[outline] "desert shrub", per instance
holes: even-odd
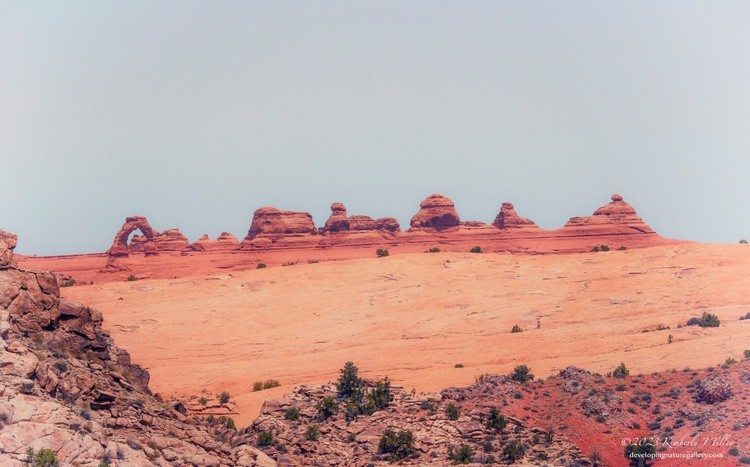
[[[737,362],[734,358],[730,357],[726,358],[724,365],[728,366],[736,363]]]
[[[413,433],[409,430],[402,430],[397,433],[392,428],[387,428],[384,432],[379,441],[378,450],[379,454],[387,454],[390,460],[400,460],[415,453]]]
[[[325,397],[318,402],[316,406],[319,415],[323,420],[327,419],[335,414],[338,410],[338,403],[331,397]]]
[[[741,464],[750,464],[750,456],[743,456],[739,458],[738,461]]]
[[[230,429],[235,430],[236,432],[237,429],[234,421],[232,417],[224,416],[219,416],[217,420],[218,423],[223,425]]]
[[[468,464],[472,463],[473,459],[473,451],[471,447],[467,445],[461,445],[458,450],[454,451],[452,447],[449,447],[448,455],[454,464]]]
[[[456,363],[454,366],[454,368],[464,368],[464,365],[461,363]]]
[[[510,332],[513,333],[517,333],[522,332],[522,328],[516,324],[516,325],[513,326]]]
[[[460,413],[459,409],[455,404],[451,403],[449,403],[445,408],[445,413],[449,420],[457,420],[459,417]]]
[[[71,287],[75,285],[75,280],[70,279],[72,280],[67,280],[61,283],[60,286],[61,287]]]
[[[387,377],[383,380],[378,380],[372,390],[368,395],[368,400],[376,410],[383,409],[394,399],[390,389],[390,382]]]
[[[726,452],[730,455],[736,457],[739,456],[739,450],[736,446],[731,448]]]
[[[289,406],[285,411],[285,419],[293,421],[299,419],[299,416],[300,412],[298,408],[293,406]]]
[[[363,380],[358,377],[358,368],[350,361],[345,363],[345,366],[340,371],[340,376],[337,386],[338,396],[345,398],[350,398],[361,392],[364,384]]]
[[[625,246],[621,246],[617,249],[620,251],[624,251],[627,250],[627,247]]]
[[[614,388],[618,391],[625,391],[626,389],[626,385],[622,384],[619,384]]]
[[[207,405],[208,401],[208,399],[207,398],[202,396],[198,399],[198,403],[203,406]]]
[[[625,457],[631,466],[640,467],[644,467],[652,464],[655,459],[656,451],[655,443],[651,440],[640,440],[643,442],[635,443],[631,443],[626,446],[624,452]]]
[[[748,350],[744,350],[744,352],[743,354],[745,359],[750,359],[750,349]]]
[[[616,378],[621,378],[621,379],[626,377],[629,375],[629,371],[624,364],[624,362],[620,362],[622,363],[614,369],[612,373],[612,376]]]
[[[136,281],[139,279],[136,276],[131,274],[126,279],[126,281]]]
[[[430,414],[435,414],[437,410],[437,406],[434,402],[430,401],[422,401],[420,404],[420,409],[425,410]]]
[[[433,247],[426,251],[429,253],[436,253],[441,251],[440,248],[436,247]]]
[[[306,439],[310,440],[311,441],[317,441],[319,437],[320,433],[320,429],[318,425],[317,424],[313,424],[308,427],[305,434]]]
[[[32,447],[27,448],[27,459],[26,463],[32,467],[59,467],[60,465],[55,453],[56,452],[50,449],[44,448],[35,453]]]
[[[231,397],[229,393],[226,391],[224,391],[220,394],[219,399],[219,400],[221,404],[225,404],[228,403]]]
[[[720,322],[717,316],[711,313],[703,312],[700,318],[693,317],[688,320],[687,325],[690,326],[697,325],[701,327],[719,327]]]
[[[492,407],[489,412],[489,415],[484,425],[489,429],[493,429],[498,432],[503,430],[507,425],[508,422],[506,417],[500,413],[499,409],[495,407]]]
[[[522,443],[516,439],[512,439],[503,447],[502,454],[504,458],[511,462],[514,462],[522,458],[526,452],[527,446]]]
[[[525,383],[534,379],[534,375],[530,373],[530,369],[525,365],[520,365],[515,367],[514,371],[511,373],[510,378],[515,381],[522,383]]]
[[[610,251],[610,248],[606,245],[601,245],[600,250],[604,252],[609,251]]]
[[[253,383],[253,390],[254,392],[261,391],[263,388],[263,381],[257,381]]]
[[[259,433],[257,439],[257,443],[256,441],[257,446],[262,447],[270,446],[273,441],[273,434],[272,430],[264,430]]]
[[[592,252],[599,252],[600,250],[599,246],[595,246],[592,248]]]
[[[258,263],[256,267],[256,269],[260,269],[265,268],[268,266],[264,263]]]
[[[379,257],[385,257],[389,256],[389,253],[387,249],[384,249],[380,248],[376,250],[376,256]]]
[[[470,249],[470,253],[482,253],[481,247],[477,246],[474,246],[474,247]]]
[[[263,389],[268,389],[278,387],[280,386],[280,382],[278,380],[271,379],[267,380],[263,383]]]

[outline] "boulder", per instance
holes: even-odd
[[[439,231],[460,225],[460,219],[455,209],[454,204],[449,198],[439,194],[433,194],[420,203],[420,209],[418,213],[412,217],[410,224],[411,228],[416,229],[434,229]]]
[[[0,269],[6,269],[12,265],[13,250],[17,244],[17,236],[9,232],[0,229]]]

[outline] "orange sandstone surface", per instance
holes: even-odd
[[[639,249],[548,255],[452,252],[416,253],[403,246],[391,249],[391,257],[375,258],[373,248],[228,253],[206,252],[193,255],[133,255],[120,259],[128,271],[101,272],[107,255],[47,258],[18,258],[25,267],[43,268],[74,277],[79,285],[62,288],[62,295],[99,309],[114,340],[151,373],[151,390],[180,397],[228,391],[238,405],[237,424],[246,426],[258,413],[263,400],[278,397],[295,385],[335,381],[344,362],[354,360],[365,377],[387,377],[408,389],[431,391],[472,383],[478,374],[506,373],[519,364],[528,364],[537,377],[546,377],[570,365],[605,374],[624,361],[632,374],[716,365],[731,356],[739,361],[750,344],[750,320],[739,320],[750,308],[750,250],[746,245],[715,245],[676,243]],[[686,327],[685,321],[706,311],[716,314],[722,322],[719,328]],[[254,381],[279,379],[280,388],[252,392]],[[135,281],[123,280],[129,273],[141,278]],[[268,263],[268,268],[254,269],[260,261]],[[517,324],[524,332],[509,332]]]

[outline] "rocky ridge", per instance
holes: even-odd
[[[61,299],[56,278],[51,273],[19,269],[11,262],[16,237],[0,230],[0,337],[0,465],[21,467],[27,459],[29,451],[51,450],[63,465],[99,466],[101,462],[110,462],[114,465],[144,466],[198,465],[205,466],[258,465],[271,466],[275,464],[234,431],[199,420],[187,419],[182,403],[162,401],[148,390],[149,372],[130,361],[129,353],[115,346],[108,333],[102,330],[102,314],[82,304]]]

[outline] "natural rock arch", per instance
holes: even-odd
[[[141,216],[126,217],[126,221],[115,236],[113,243],[109,250],[109,256],[116,257],[125,257],[129,256],[128,238],[134,231],[139,230],[146,237],[147,241],[151,241],[158,237],[159,233],[152,228],[146,218]]]

